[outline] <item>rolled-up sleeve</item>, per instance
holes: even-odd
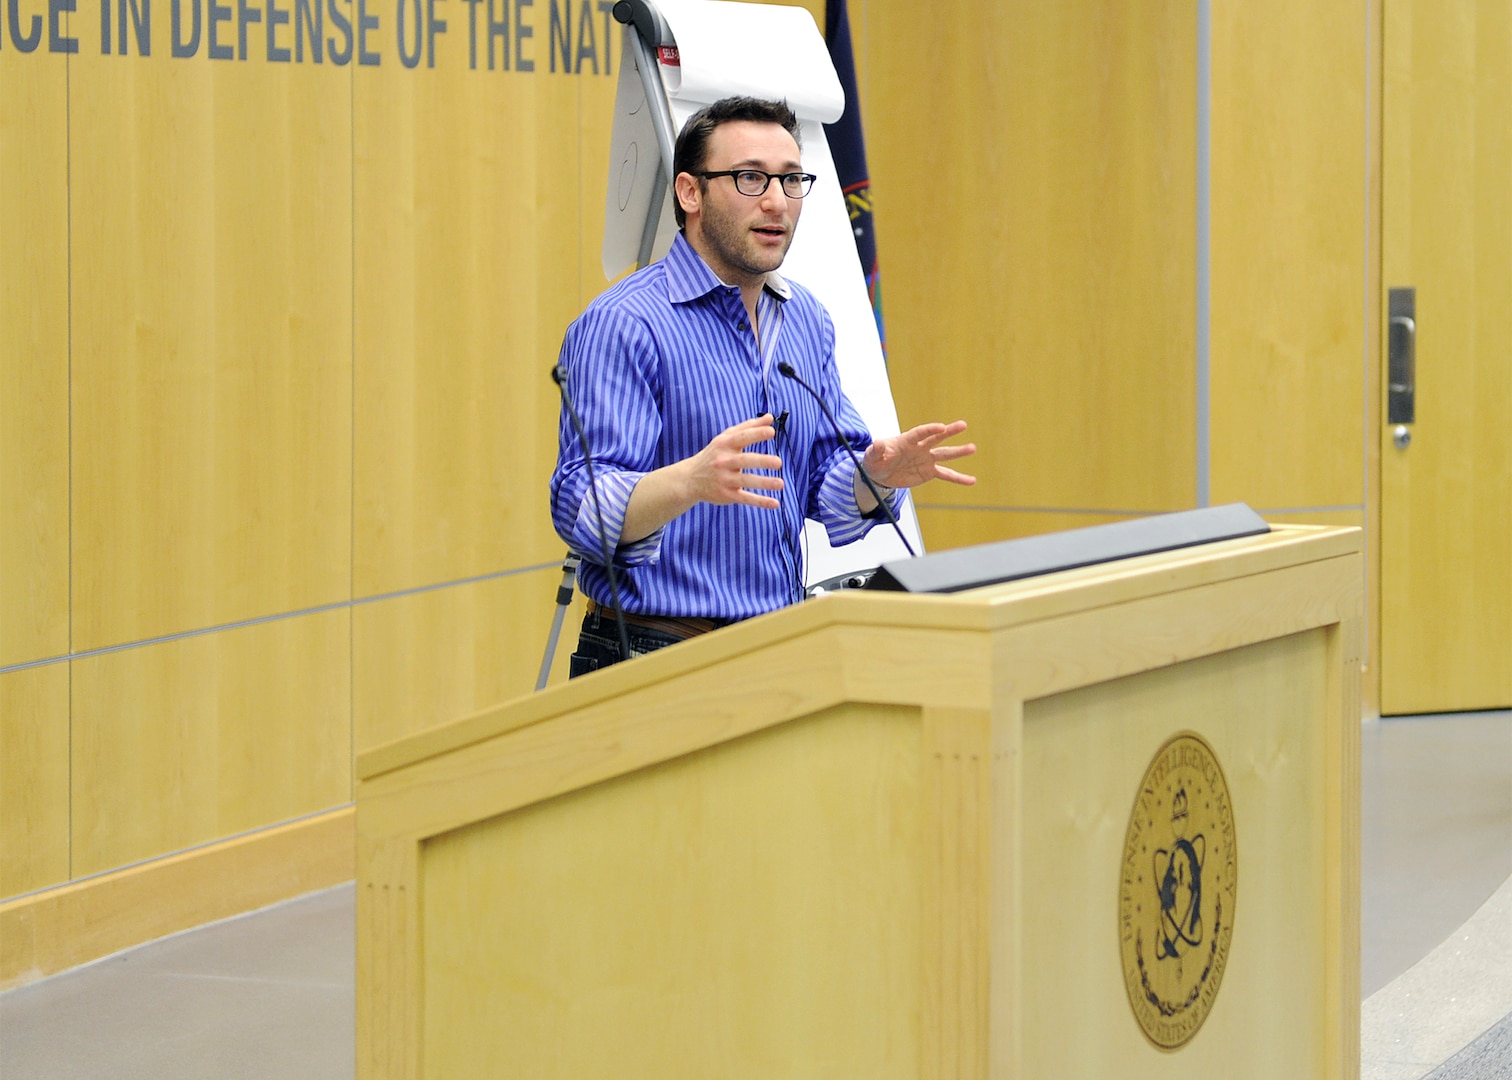
[[[663,529],[630,544],[618,544],[631,495],[640,479],[653,468],[661,424],[655,385],[659,376],[649,333],[631,316],[619,311],[590,309],[567,329],[559,360],[567,375],[566,389],[582,423],[587,447],[572,422],[565,400],[560,413],[558,462],[549,483],[553,526],[571,550],[589,562],[603,564],[606,545],[616,566],[638,566],[658,561]]]
[[[882,516],[868,516],[861,514],[855,497],[856,469],[848,454],[842,448],[831,456],[817,495],[817,507],[811,515],[821,522],[832,546],[840,546],[861,539],[880,521],[887,520]],[[886,498],[888,505],[895,517],[900,513],[904,492],[900,489],[891,492]],[[870,445],[865,441],[858,446]]]

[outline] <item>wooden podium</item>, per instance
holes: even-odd
[[[1363,576],[1358,530],[1282,527],[1271,533],[950,595],[835,593],[368,752],[358,758],[358,1077],[381,1078],[1025,1077],[1353,1077],[1358,1075],[1359,682]]]

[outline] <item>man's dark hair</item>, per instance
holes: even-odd
[[[784,101],[774,101],[745,96],[731,96],[723,99],[701,109],[690,117],[678,136],[674,151],[673,177],[685,172],[697,177],[701,190],[706,190],[708,181],[698,175],[705,167],[708,141],[714,130],[723,123],[745,121],[779,124],[801,145],[800,128],[797,117]],[[685,226],[686,216],[674,191],[674,215],[679,229]]]

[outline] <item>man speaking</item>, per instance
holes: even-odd
[[[822,522],[833,546],[854,542],[885,516],[805,382],[828,404],[851,447],[866,447],[861,465],[895,514],[902,490],[936,479],[966,485],[976,481],[944,464],[974,453],[974,445],[943,446],[966,422],[926,424],[875,443],[839,385],[831,317],[807,289],[778,275],[814,177],[801,170],[798,119],[784,103],[733,96],[691,116],[674,146],[673,189],[679,233],[666,257],[631,275],[594,300],[566,332],[558,369],[565,391],[557,466],[549,484],[555,530],[583,560],[578,579],[589,604],[571,669],[574,677],[626,658],[615,623],[618,602],[633,656],[799,601],[804,594],[801,542],[805,517]]]

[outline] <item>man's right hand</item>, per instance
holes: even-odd
[[[619,541],[622,545],[645,538],[701,501],[719,505],[739,504],[777,510],[778,500],[759,491],[781,491],[784,483],[781,477],[758,474],[749,470],[781,471],[782,461],[775,455],[748,452],[749,446],[776,438],[771,413],[726,428],[695,455],[646,474],[637,484],[630,497]]]
[[[747,452],[749,446],[776,438],[772,415],[767,414],[733,426],[720,433],[699,453],[671,467],[684,470],[689,501],[686,510],[699,501],[723,505],[736,503],[773,509],[779,506],[777,499],[756,493],[753,489],[780,491],[784,485],[781,477],[754,474],[747,470],[781,471],[782,463],[779,456]]]

